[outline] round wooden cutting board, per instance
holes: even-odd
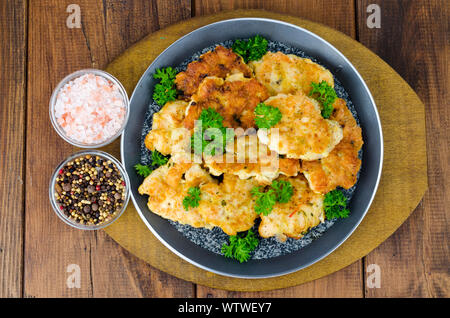
[[[202,26],[221,20],[242,17],[260,17],[280,20],[300,26],[320,36],[332,44],[348,58],[365,80],[375,100],[380,115],[384,137],[384,161],[382,177],[375,199],[363,221],[347,241],[329,256],[309,267],[294,273],[279,277],[264,279],[242,279],[226,277],[211,273],[198,268],[183,260],[168,250],[150,231],[141,220],[132,203],[119,220],[105,230],[114,240],[128,250],[154,267],[182,279],[214,288],[239,291],[259,291],[289,287],[307,282],[335,272],[351,264],[366,255],[390,236],[408,217],[418,204],[427,188],[427,173],[424,106],[412,89],[394,70],[375,54],[359,43],[342,33],[328,27],[299,18],[258,10],[236,10],[187,20],[151,34],[130,48],[108,66],[106,70],[118,78],[122,82],[130,97],[136,84],[153,59],[178,38]],[[105,149],[118,157],[119,151],[117,143]]]

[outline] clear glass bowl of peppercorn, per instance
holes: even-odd
[[[57,215],[67,224],[76,228],[86,230],[94,230],[103,228],[111,224],[120,217],[127,205],[130,196],[128,175],[120,162],[112,156],[102,151],[84,151],[73,154],[61,163],[56,169],[52,177],[49,190],[50,202]]]

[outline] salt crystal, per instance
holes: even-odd
[[[57,123],[59,124],[69,139],[85,144],[100,144],[112,137],[120,130],[125,119],[126,111],[126,106],[119,86],[103,77],[92,73],[88,73],[77,78],[65,84],[58,93],[54,111]]]

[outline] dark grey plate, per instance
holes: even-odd
[[[185,260],[203,269],[222,275],[245,278],[264,278],[287,274],[304,268],[320,260],[332,252],[348,238],[363,219],[374,197],[381,174],[383,155],[383,141],[380,120],[374,101],[364,81],[350,62],[335,48],[327,42],[311,32],[291,24],[275,20],[256,18],[243,18],[217,22],[198,29],[179,39],[158,56],[143,74],[130,99],[130,115],[128,124],[122,135],[121,144],[121,157],[130,179],[132,201],[145,224],[160,241],[173,252]],[[141,161],[141,145],[140,140],[143,126],[148,108],[152,101],[153,86],[156,84],[152,75],[157,68],[179,65],[195,53],[214,44],[238,38],[248,38],[257,34],[303,51],[308,55],[315,57],[320,63],[329,69],[345,88],[356,110],[363,133],[364,144],[363,149],[362,165],[358,182],[349,206],[351,212],[350,217],[336,221],[321,237],[297,251],[290,254],[268,259],[253,259],[246,263],[242,264],[209,251],[197,245],[184,236],[166,220],[150,212],[147,206],[147,197],[139,195],[138,188],[143,179],[136,175],[133,166]]]

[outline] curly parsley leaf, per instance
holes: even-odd
[[[221,251],[224,256],[228,258],[232,258],[237,260],[241,263],[248,261],[250,257],[251,252],[259,245],[259,241],[254,232],[250,228],[246,234],[240,233],[234,236],[229,236],[229,244],[224,243],[222,246]]]
[[[234,52],[244,58],[244,61],[247,62],[246,60],[247,50],[247,42],[244,40],[237,39],[233,44],[232,47],[233,52]]]
[[[270,214],[273,208],[277,201],[276,199],[277,199],[276,195],[273,189],[270,189],[266,191],[264,191],[264,187],[256,187],[252,188],[251,193],[255,197],[256,195],[256,200],[254,209],[257,214],[262,214],[266,216]]]
[[[282,115],[281,111],[277,108],[263,103],[259,103],[255,109],[254,112],[256,116],[255,119],[255,123],[258,127],[259,128],[270,128],[274,126],[281,120],[282,116]]]
[[[234,253],[233,257],[241,263],[243,262],[247,262],[250,257],[250,251],[246,245],[244,244],[237,244],[234,249]]]
[[[227,129],[223,125],[223,117],[217,112],[212,108],[208,108],[202,110],[198,120],[200,120],[202,124],[201,130],[199,129],[194,129],[194,133],[191,137],[191,146],[194,150],[194,154],[202,154],[206,147],[211,143],[214,145],[208,154],[215,155],[216,149],[222,149],[222,153],[228,141],[234,138],[234,134],[230,130],[227,135]],[[222,140],[216,140],[218,135],[222,135]],[[201,141],[201,143],[195,142],[197,140]],[[214,135],[214,131],[219,133],[215,134]],[[214,129],[218,129],[218,131],[212,130]],[[208,129],[210,130],[208,135]]]
[[[327,219],[342,218],[347,218],[350,212],[347,206],[347,199],[341,191],[337,189],[329,192],[325,195],[324,202],[324,206],[325,214]]]
[[[137,174],[144,177],[145,178],[150,175],[153,170],[151,167],[144,165],[140,164],[136,164],[134,167],[136,171]]]
[[[222,245],[221,252],[225,257],[229,258],[233,258],[234,256],[234,247],[230,239],[230,245],[225,244],[225,243]]]
[[[153,167],[154,166],[159,166],[157,167],[164,165],[168,162],[169,158],[168,156],[165,156],[158,151],[156,150],[154,151],[152,151],[151,158]]]
[[[255,35],[257,36],[252,37],[247,40],[237,40],[233,43],[232,48],[233,51],[243,57],[245,63],[258,60],[266,54],[268,46],[268,41],[263,37],[259,35]]]
[[[282,203],[288,203],[293,194],[293,188],[290,182],[283,180],[276,181],[278,180],[276,180],[272,182],[272,187],[274,190],[276,194],[277,198],[276,197],[277,202]]]
[[[309,94],[311,96],[321,103],[322,108],[321,113],[324,118],[329,118],[333,111],[333,104],[337,96],[334,88],[329,85],[326,81],[321,81],[320,83],[316,83],[312,82],[311,84],[312,88]]]
[[[171,67],[157,69],[153,77],[159,80],[159,83],[155,85],[153,94],[153,98],[157,103],[158,105],[162,106],[166,104],[167,102],[175,100],[177,96],[177,92],[174,86],[174,82],[176,74],[176,71]]]
[[[200,187],[190,187],[188,191],[188,195],[183,199],[183,206],[186,211],[190,210],[189,209],[189,207],[193,207],[194,208],[199,206],[200,196],[201,192],[199,188]]]
[[[152,152],[151,157],[152,163],[151,165],[147,165],[137,164],[133,167],[135,168],[137,174],[145,178],[151,174],[154,169],[167,163],[169,159],[169,156],[165,156],[163,155],[159,152],[155,150],[155,151]]]
[[[155,74],[152,76],[156,79],[159,79],[163,84],[171,82],[175,79],[176,74],[176,70],[171,67],[167,67],[165,68],[161,68],[156,70]]]
[[[251,194],[256,197],[255,206],[255,212],[259,214],[263,214],[265,216],[269,215],[272,211],[274,206],[277,202],[280,203],[287,203],[291,198],[293,194],[293,187],[288,181],[282,180],[278,181],[276,180],[268,187],[270,188],[259,186],[261,187],[256,186],[251,190]]]
[[[223,128],[223,120],[224,118],[216,111],[212,108],[206,108],[208,109],[203,109],[200,115],[198,120],[201,120],[203,129],[212,128]]]

